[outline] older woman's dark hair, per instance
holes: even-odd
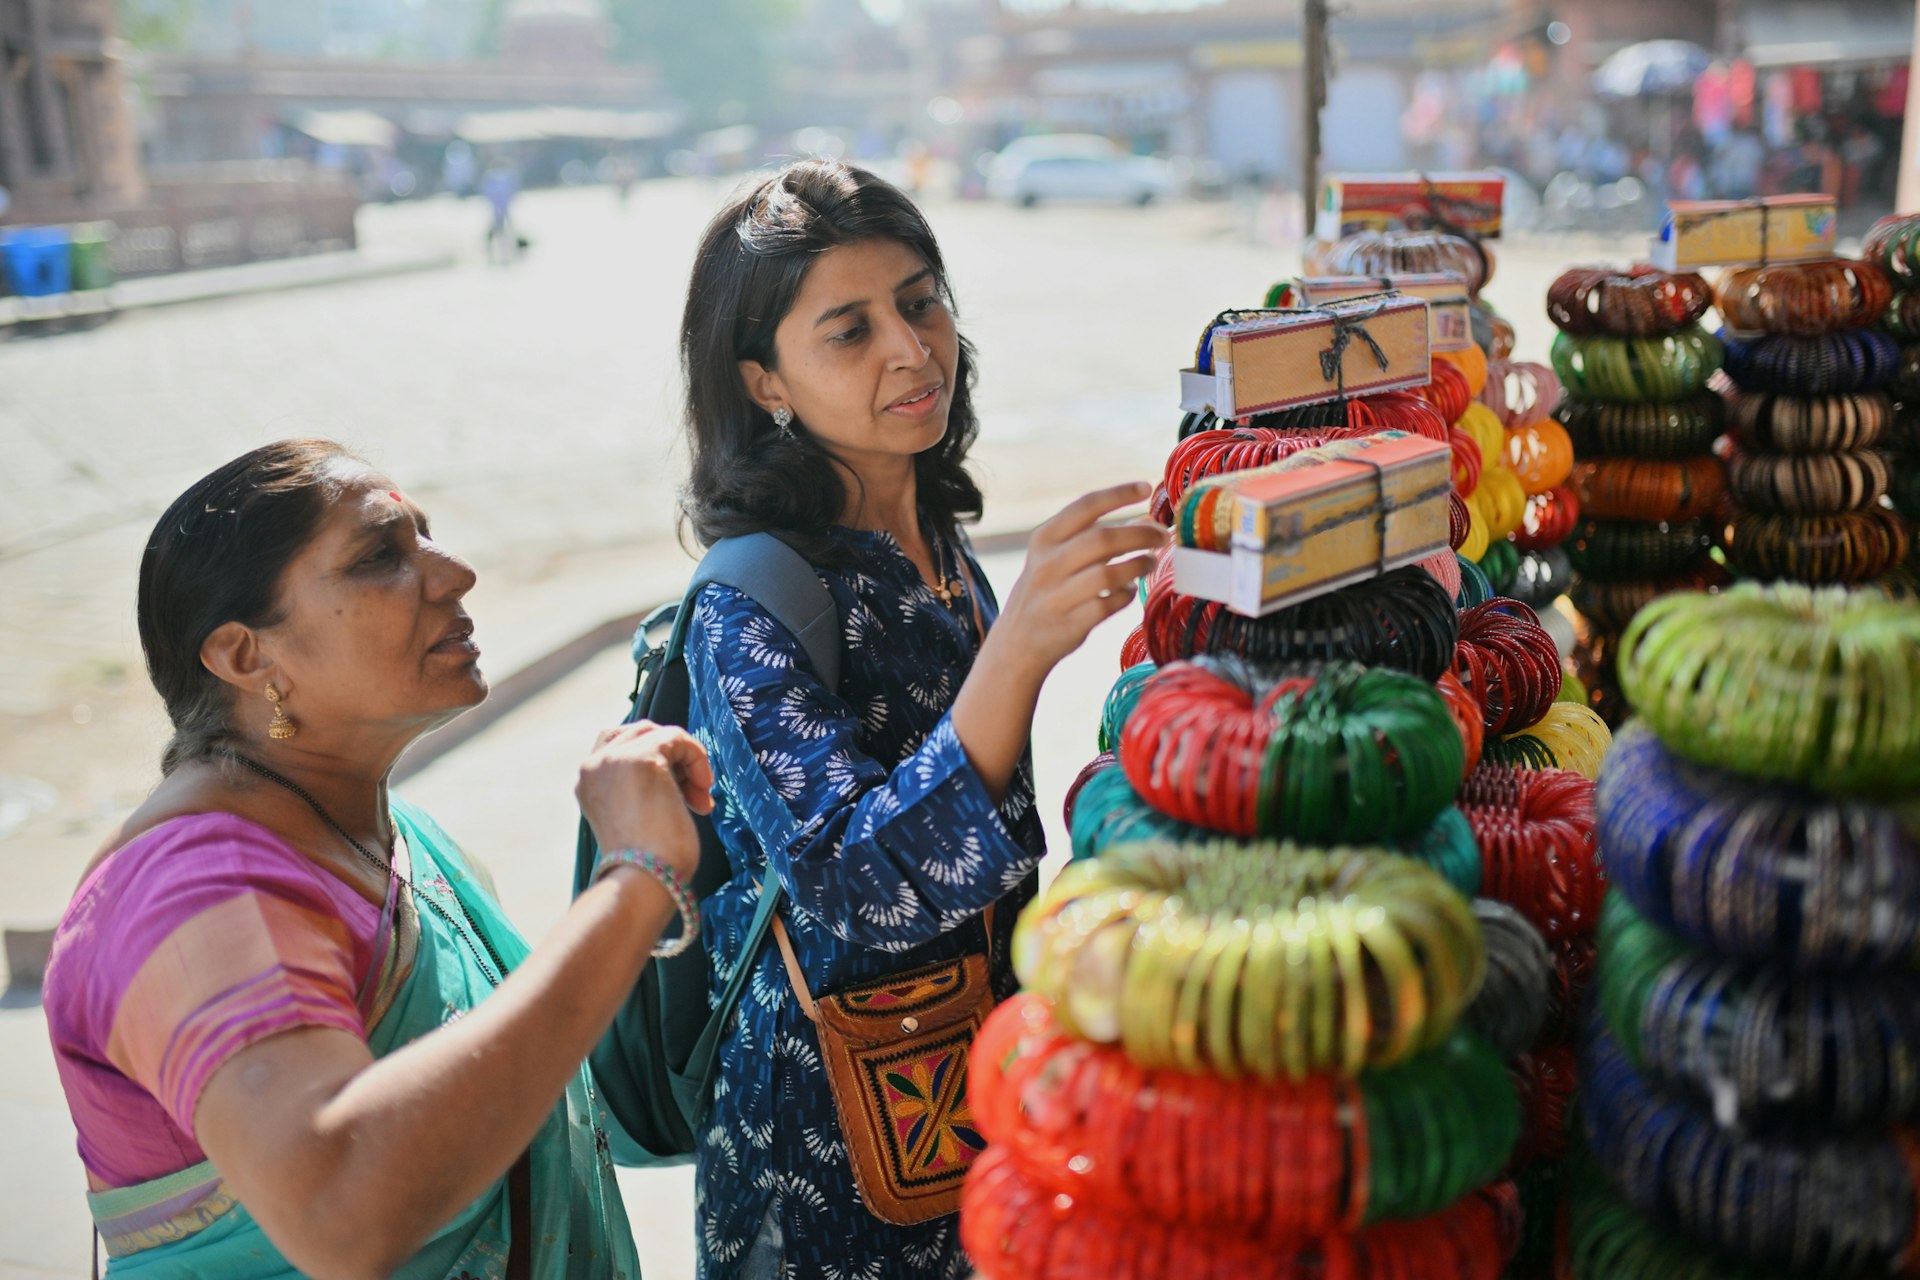
[[[776,369],[775,330],[792,306],[813,263],[829,248],[877,239],[897,240],[918,254],[934,274],[936,286],[950,305],[953,300],[943,260],[927,220],[903,192],[871,173],[838,163],[808,160],[791,165],[720,210],[702,236],[689,287],[680,335],[692,464],[682,509],[700,543],[763,530],[786,532],[805,553],[822,562],[832,556],[824,534],[846,506],[846,475],[805,432],[785,435],[748,393],[736,362],[747,358]],[[942,531],[980,516],[982,495],[963,464],[979,429],[972,402],[975,367],[973,346],[961,339],[947,432],[939,444],[916,457],[917,495],[922,511]]]
[[[289,439],[254,449],[202,478],[176,499],[156,524],[142,559],[138,591],[138,629],[151,680],[164,702],[175,731],[162,759],[163,774],[208,755],[231,734],[232,691],[202,663],[201,648],[213,630],[230,621],[253,627],[272,626],[280,617],[279,591],[285,569],[314,536],[341,487],[338,459],[359,460],[337,443],[320,439]]]

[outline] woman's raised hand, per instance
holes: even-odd
[[[1135,583],[1153,568],[1153,553],[1165,545],[1169,535],[1164,527],[1145,519],[1106,525],[1097,523],[1105,516],[1149,497],[1150,485],[1134,483],[1093,491],[1073,501],[1033,533],[1022,575],[1010,594],[993,631],[994,638],[1012,642],[1013,652],[1002,656],[1016,663],[1032,663],[1039,678],[1084,642],[1094,627],[1131,604]]]
[[[642,720],[602,732],[579,772],[575,793],[602,849],[644,848],[664,859],[687,883],[692,881],[699,859],[699,839],[689,811],[706,815],[712,808],[713,773],[704,749],[687,731]]]

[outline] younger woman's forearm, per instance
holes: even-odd
[[[992,631],[986,638],[952,708],[951,719],[957,737],[991,798],[998,804],[1005,796],[1029,743],[1039,694],[1048,671],[1021,653],[1019,643],[1004,631]]]

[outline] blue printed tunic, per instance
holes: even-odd
[[[1011,995],[1010,938],[1018,908],[1032,896],[1044,842],[1034,805],[1030,759],[1024,759],[1003,801],[996,807],[959,743],[948,714],[980,644],[969,603],[942,604],[891,535],[837,528],[830,534],[852,557],[849,567],[817,569],[845,623],[838,695],[819,682],[799,641],[755,602],[731,588],[710,585],[699,597],[687,644],[692,728],[711,755],[718,781],[714,822],[728,852],[734,878],[702,908],[716,993],[740,952],[769,864],[788,895],[780,908],[807,983],[814,996],[983,949],[982,910],[998,901],[991,952],[996,994]],[[814,1278],[955,1277],[967,1272],[954,1216],[898,1227],[869,1215],[858,1196],[814,1027],[794,997],[778,948],[766,943],[721,1051],[719,1078],[696,1154],[702,1277],[731,1280],[765,1228],[778,1225],[786,1277]],[[999,610],[969,555],[988,626]]]

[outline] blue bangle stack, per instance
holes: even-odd
[[[1612,887],[1599,930],[1595,1003],[1586,1011],[1580,1126],[1597,1175],[1574,1199],[1569,1270],[1579,1280],[1785,1275],[1857,1277],[1909,1275],[1920,1239],[1920,987],[1920,800],[1899,779],[1827,769],[1763,778],[1733,771],[1755,767],[1749,738],[1771,721],[1740,710],[1757,697],[1752,667],[1723,682],[1689,659],[1713,652],[1730,610],[1771,606],[1789,614],[1760,647],[1785,666],[1831,642],[1850,654],[1920,652],[1920,606],[1865,605],[1869,592],[1744,585],[1716,597],[1667,597],[1655,608],[1671,625],[1634,625],[1619,661],[1623,689],[1648,715],[1619,732],[1597,782],[1596,809]],[[1842,761],[1873,749],[1853,719],[1798,715],[1790,732],[1812,760]],[[1683,695],[1727,700],[1712,723],[1686,723],[1667,713]],[[1831,697],[1843,672],[1809,659],[1795,678]]]

